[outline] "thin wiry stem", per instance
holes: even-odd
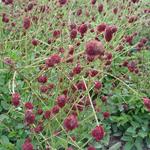
[[[95,118],[97,125],[99,125],[99,123],[96,113],[95,109],[93,105],[92,100],[89,93],[87,86],[87,85],[84,78],[82,76],[83,80],[83,81],[85,85],[87,93],[88,91],[88,96],[90,101],[91,107],[92,107]]]
[[[12,85],[12,92],[15,93],[15,81],[16,75],[16,71],[15,71],[13,76]]]

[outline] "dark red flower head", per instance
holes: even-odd
[[[32,9],[34,5],[32,4],[34,3],[29,3],[27,7],[27,11],[33,10]]]
[[[102,23],[98,25],[97,28],[98,33],[100,33],[104,31],[105,31],[106,25],[106,23]]]
[[[98,90],[102,88],[102,83],[100,81],[96,81],[94,85],[94,88]]]
[[[140,1],[138,0],[130,0],[134,3],[138,3]]]
[[[79,81],[76,85],[77,89],[80,90],[85,91],[86,90],[86,86],[84,82],[83,81]]]
[[[60,63],[61,59],[61,58],[58,54],[54,54],[50,56],[45,62],[46,66],[48,67],[52,67],[56,64]]]
[[[60,108],[58,107],[60,106],[56,105],[52,108],[52,113],[55,114],[57,114],[58,113]]]
[[[104,129],[100,124],[99,126],[97,126],[93,129],[91,133],[93,138],[98,142],[99,141],[103,138],[105,134]]]
[[[27,142],[26,140],[22,146],[22,150],[33,150],[34,149],[32,144],[28,139]]]
[[[117,14],[118,10],[117,6],[116,8],[113,9],[113,13],[116,14]]]
[[[132,45],[133,37],[132,35],[126,35],[128,36],[124,36],[123,41],[124,41],[129,44]]]
[[[54,64],[56,64],[60,63],[61,59],[59,55],[58,54],[54,54],[50,56],[52,57],[51,58]]]
[[[104,54],[104,48],[101,42],[96,40],[91,40],[87,42],[85,48],[85,52],[88,57],[91,57],[95,58],[96,56],[100,56]]]
[[[37,113],[39,115],[41,115],[43,112],[44,111],[40,108],[38,108]]]
[[[25,121],[27,124],[28,125],[33,124],[35,120],[35,116],[32,111],[33,110],[27,110],[25,113]]]
[[[113,33],[117,32],[117,26],[113,25],[112,24],[111,29],[112,33],[115,34]]]
[[[110,113],[108,112],[103,112],[103,116],[105,119],[110,117]]]
[[[26,30],[30,28],[31,24],[30,18],[29,17],[25,17],[23,20],[23,28]]]
[[[9,19],[7,15],[5,14],[3,14],[2,19],[2,20],[4,23],[8,23],[9,21]]]
[[[101,97],[102,101],[102,102],[106,102],[107,100],[107,96],[103,96]]]
[[[80,8],[78,9],[76,14],[78,15],[76,16],[80,16],[82,13],[82,9]]]
[[[45,119],[49,119],[51,116],[51,112],[52,111],[48,110],[44,112],[44,115]]]
[[[71,31],[72,30],[77,28],[75,27],[77,27],[75,23],[72,23],[69,25]]]
[[[144,44],[146,44],[148,40],[148,39],[144,37],[145,38],[143,38],[139,41]]]
[[[94,5],[96,2],[96,0],[91,0],[91,4]]]
[[[77,30],[76,29],[72,29],[70,33],[70,37],[71,39],[75,39],[77,35]]]
[[[89,27],[85,24],[81,24],[79,27],[78,31],[79,31],[82,36],[87,32],[88,28]]]
[[[25,108],[28,109],[33,109],[33,104],[30,102],[26,102],[25,104]]]
[[[38,82],[41,83],[46,83],[47,81],[47,77],[48,76],[42,75],[38,77]]]
[[[42,93],[46,93],[48,90],[48,86],[44,85],[41,85],[40,88],[40,90]]]
[[[100,14],[103,10],[103,4],[99,4],[98,9],[98,10]]]
[[[80,64],[78,64],[73,68],[73,72],[74,76],[75,74],[79,74],[81,72],[82,68]]]
[[[97,149],[93,146],[91,145],[86,149],[89,150],[95,150]]]
[[[58,0],[59,4],[61,5],[65,5],[67,2],[67,0]]]
[[[150,110],[150,99],[148,98],[143,98],[143,101],[145,106],[148,110],[149,112]]]
[[[53,37],[58,38],[59,37],[61,33],[60,30],[54,30],[53,33]]]
[[[40,133],[43,129],[43,128],[42,124],[37,125],[34,129],[34,130],[36,133]]]
[[[65,127],[67,131],[72,130],[78,127],[78,121],[76,116],[75,115],[71,115],[67,117],[64,121],[64,127]]]
[[[13,0],[4,0],[3,2],[7,5],[12,4],[13,4]]]
[[[15,107],[19,106],[20,102],[20,94],[18,93],[13,93],[12,96],[12,103]]]
[[[37,46],[39,43],[39,41],[35,39],[32,39],[32,45]]]
[[[88,71],[88,75],[91,77],[95,77],[99,72],[96,70],[93,69]]]
[[[112,40],[113,34],[111,26],[107,26],[105,30],[104,36],[106,41],[106,42],[110,42]]]
[[[64,107],[67,102],[67,97],[64,95],[60,95],[59,97],[58,95],[56,102],[57,100],[57,104],[60,108]]]

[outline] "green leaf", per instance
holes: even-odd
[[[109,150],[118,150],[121,146],[121,142],[119,142],[115,144],[110,147]]]
[[[97,142],[94,144],[94,146],[95,148],[100,149],[102,148],[102,144]]]
[[[6,110],[8,110],[10,106],[6,101],[1,101],[1,106]]]
[[[143,150],[142,143],[142,137],[141,139],[140,137],[136,139],[135,142],[135,146],[137,149],[138,150]]]
[[[135,128],[131,127],[130,126],[127,130],[128,133],[135,134],[136,133]]]
[[[24,139],[20,139],[16,141],[18,142],[16,144],[17,150],[20,150],[22,146],[23,142],[24,144]]]
[[[8,136],[9,138],[16,137],[17,133],[15,131],[11,131]]]
[[[146,138],[146,143],[148,148],[150,148],[150,138],[148,138],[150,137]]]
[[[127,142],[124,147],[124,150],[132,150],[132,147],[135,145],[131,142]]]
[[[0,117],[0,121],[3,121],[5,119],[9,119],[9,117],[7,115],[3,114],[1,114]]]
[[[133,137],[129,136],[124,135],[121,139],[121,140],[126,141],[131,141],[133,139],[131,138]]]
[[[3,145],[8,144],[9,144],[9,140],[7,136],[3,135],[1,136],[1,140],[0,140]]]
[[[131,122],[132,126],[136,129],[136,128],[140,127],[140,124],[136,122],[132,121]]]
[[[1,106],[0,107],[0,112],[3,110]]]
[[[110,137],[109,135],[108,135],[104,137],[103,141],[104,145],[109,145]]]
[[[17,123],[19,124],[16,126],[16,129],[22,129],[24,126],[25,125],[21,123]]]
[[[145,138],[147,136],[147,132],[142,130],[140,130],[138,134],[140,137]]]

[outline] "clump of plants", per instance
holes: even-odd
[[[117,0],[113,1],[86,0],[82,1],[78,0],[42,0],[44,1],[28,0],[24,1],[2,0],[0,7],[0,61],[0,80],[0,98],[1,102],[0,109],[0,149],[5,150],[64,150],[103,150],[107,149],[142,150],[146,150],[150,148],[150,96],[149,92],[150,86],[150,74],[149,60],[150,54],[147,21],[149,13],[148,0],[131,0],[121,1]]]

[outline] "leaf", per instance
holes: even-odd
[[[143,150],[142,141],[142,137],[141,139],[140,137],[136,139],[135,142],[135,146],[137,149],[138,150]]]
[[[127,142],[124,147],[124,150],[132,150],[132,147],[135,145],[131,142]]]
[[[140,124],[136,122],[132,121],[131,122],[132,126],[136,129],[136,128],[140,127]]]
[[[8,110],[10,106],[9,105],[7,102],[3,101],[1,101],[1,106],[6,110]]]
[[[17,133],[15,131],[11,131],[8,136],[9,138],[16,137]]]
[[[110,150],[118,150],[121,146],[121,142],[119,142],[115,144],[108,149]]]
[[[121,139],[121,140],[126,141],[131,141],[133,139],[131,138],[133,137],[129,136],[124,135]]]
[[[2,111],[2,107],[0,105],[0,113]]]
[[[147,132],[142,130],[140,130],[138,134],[140,137],[145,138],[147,136]]]
[[[135,128],[131,127],[130,126],[127,130],[128,133],[135,134],[136,133]]]
[[[109,135],[108,135],[104,137],[103,141],[104,145],[109,145],[110,137]]]
[[[148,148],[150,148],[150,138],[146,138],[146,143]]]
[[[16,141],[18,142],[16,144],[17,150],[20,150],[22,146],[23,142],[24,144],[24,139],[20,139]]]
[[[10,118],[6,115],[5,114],[1,114],[0,117],[0,121],[4,121],[2,120],[7,119]]]
[[[9,140],[7,136],[3,135],[1,137],[1,142],[3,145],[8,144],[9,144]]]
[[[16,129],[22,129],[24,126],[25,125],[21,123],[17,123],[19,124],[16,126]]]
[[[98,149],[102,148],[102,144],[97,142],[94,144],[94,147]]]

